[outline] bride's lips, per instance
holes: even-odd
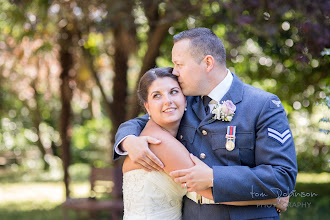
[[[165,113],[170,113],[176,110],[178,108],[173,107],[169,107],[171,108],[168,108],[162,111]]]

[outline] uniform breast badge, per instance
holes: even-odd
[[[226,147],[227,150],[230,151],[234,150],[235,146],[235,142],[236,126],[227,126],[226,143],[225,147]]]

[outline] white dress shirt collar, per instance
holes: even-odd
[[[223,97],[229,90],[233,80],[233,76],[229,70],[228,68],[227,70],[227,74],[223,81],[218,84],[208,95],[211,99],[219,102]]]

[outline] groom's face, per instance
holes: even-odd
[[[177,76],[184,95],[189,96],[208,95],[203,93],[205,85],[207,85],[206,79],[205,77],[206,65],[204,61],[197,63],[193,56],[191,54],[189,50],[190,46],[190,40],[184,39],[175,43],[172,49],[172,61],[174,64],[173,74]]]

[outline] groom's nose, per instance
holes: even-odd
[[[178,77],[179,76],[179,72],[175,69],[177,68],[173,68],[172,74]]]

